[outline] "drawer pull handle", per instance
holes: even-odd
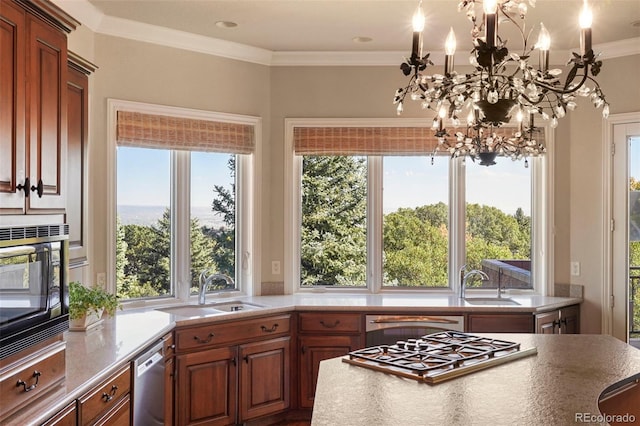
[[[114,397],[118,388],[116,385],[112,385],[112,386],[111,390],[109,394],[105,392],[102,395],[102,399],[103,399],[105,403],[111,401]]]
[[[202,344],[206,344],[211,342],[213,337],[214,337],[214,333],[212,332],[210,332],[206,339],[201,339],[200,337],[196,336],[194,336],[194,340],[198,341],[196,342]]]
[[[275,332],[279,325],[276,323],[270,328],[268,328],[263,325],[261,326],[261,330],[266,333],[270,333]]]
[[[332,324],[328,324],[326,323],[322,320],[320,320],[320,323],[323,327],[332,329],[336,327],[340,324],[340,320],[334,320],[336,321]]]
[[[23,388],[23,392],[29,392],[37,387],[39,380],[40,375],[41,377],[41,372],[37,371],[34,371],[32,377],[36,379],[34,384],[27,386],[25,382],[21,380],[17,381],[16,387],[18,387],[22,386]]]

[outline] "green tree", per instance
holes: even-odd
[[[222,217],[225,226],[217,228],[205,227],[202,232],[215,241],[215,249],[211,253],[213,261],[218,268],[218,272],[223,273],[231,277],[235,277],[235,261],[236,263],[235,251],[236,231],[235,233],[236,205],[235,201],[236,195],[236,187],[235,183],[236,169],[236,155],[231,155],[227,163],[232,181],[230,190],[221,185],[214,185],[214,199],[212,203],[212,211]]]
[[[118,269],[122,268],[123,277],[118,280],[118,295],[122,298],[150,297],[171,294],[170,257],[170,227],[170,210],[167,208],[155,226],[125,225],[123,242],[120,246],[125,249],[125,258],[117,257]],[[198,220],[194,218],[190,223],[191,265],[191,282],[197,286],[199,274],[204,269],[215,268],[215,262],[211,255],[215,247],[215,242],[204,234]]]
[[[383,257],[384,279],[385,285],[409,286],[446,286],[448,266],[448,245],[446,229],[442,223],[438,226],[432,225],[425,215],[419,214],[427,210],[425,206],[414,209],[400,209],[395,212],[385,215],[383,230]]]
[[[366,281],[366,160],[360,157],[338,156],[305,156],[303,160],[302,193],[301,262],[301,285],[365,285]]]

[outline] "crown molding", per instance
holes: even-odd
[[[303,52],[272,51],[251,46],[139,22],[105,15],[87,0],[52,0],[55,4],[96,33],[139,41],[231,59],[269,66],[397,66],[404,60],[408,52],[389,51],[377,52]],[[601,59],[609,59],[640,54],[640,37],[594,45],[594,52],[602,52]],[[571,58],[571,51],[553,51],[551,57],[552,64],[565,64]],[[438,65],[444,64],[444,52],[436,51],[431,54],[432,61]],[[457,53],[455,60],[458,65],[468,65],[468,53]]]

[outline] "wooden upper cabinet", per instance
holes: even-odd
[[[3,0],[0,12],[0,62],[1,66],[0,85],[0,214],[42,213],[63,213],[66,207],[67,121],[67,33],[76,28],[77,22],[49,1],[39,0],[23,1]]]
[[[26,87],[25,74],[25,34],[26,12],[12,2],[3,0],[0,12],[0,183],[0,212],[13,213],[22,213],[24,209],[24,193],[15,187],[25,182],[25,91]]]
[[[29,53],[27,59],[29,70],[28,101],[28,127],[29,177],[32,188],[36,188],[27,199],[27,212],[36,209],[53,210],[64,213],[66,202],[65,194],[66,180],[67,138],[67,56],[66,35],[34,17],[29,16],[28,23]]]
[[[70,236],[69,246],[71,267],[84,265],[87,260],[87,217],[88,213],[87,204],[88,193],[87,186],[88,175],[87,170],[87,152],[89,140],[88,124],[88,107],[89,76],[98,67],[71,52],[68,52],[67,115],[67,198],[65,223],[69,224]]]

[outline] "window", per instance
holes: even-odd
[[[481,166],[469,159],[452,159],[447,155],[425,156],[424,151],[433,152],[434,143],[427,134],[431,129],[424,128],[423,133],[410,126],[385,128],[379,119],[364,130],[359,127],[344,130],[344,122],[329,123],[330,130],[323,129],[316,120],[297,120],[287,120],[287,133],[292,155],[290,174],[293,183],[289,200],[291,232],[287,237],[292,266],[287,275],[302,289],[367,289],[371,291],[427,289],[456,290],[451,283],[457,283],[461,267],[481,269],[491,277],[489,282],[469,283],[475,287],[494,288],[500,283],[503,287],[530,290],[536,287],[544,293],[551,265],[541,261],[549,237],[547,232],[549,196],[546,192],[545,158],[514,161],[498,157],[498,164],[490,167]],[[397,148],[400,137],[408,140],[409,148]],[[344,120],[350,125],[359,124],[367,120]],[[533,250],[536,243],[541,250]]]
[[[255,142],[254,126],[260,122],[256,119],[233,116],[238,122],[221,122],[220,114],[194,111],[161,107],[163,115],[150,106],[119,101],[110,101],[119,104],[112,108],[117,130],[116,171],[115,288],[120,299],[142,301],[171,297],[184,300],[197,293],[201,274],[222,273],[231,279],[211,283],[208,292],[251,291],[249,279],[254,273],[249,261],[252,251],[252,185]]]
[[[416,156],[383,156],[383,187],[382,194],[383,216],[382,220],[383,238],[382,270],[384,287],[448,287],[448,282],[449,215],[448,200],[448,173],[449,161],[448,157],[434,157],[432,165],[430,157]]]

